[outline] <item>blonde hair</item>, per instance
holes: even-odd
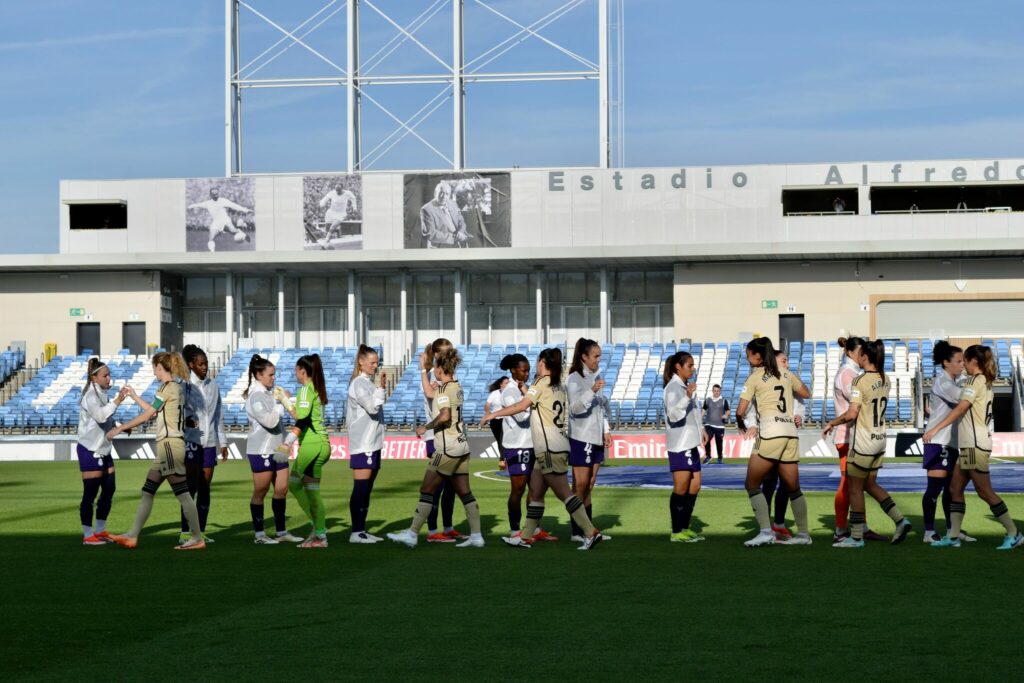
[[[454,376],[457,368],[462,363],[462,359],[455,347],[449,347],[435,354],[433,359],[435,366],[444,371],[446,375]]]
[[[152,357],[152,364],[154,367],[158,365],[176,377],[185,381],[189,381],[189,371],[183,357],[178,352],[159,352]]]

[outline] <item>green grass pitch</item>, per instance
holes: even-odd
[[[422,543],[413,551],[387,542],[372,547],[347,544],[349,473],[346,462],[327,466],[324,485],[331,535],[330,549],[302,551],[292,546],[254,546],[248,513],[251,479],[245,462],[230,462],[217,468],[209,533],[217,540],[204,552],[174,553],[178,511],[165,484],[137,550],[81,546],[77,511],[82,485],[74,463],[0,463],[0,559],[4,679],[10,680],[231,679],[375,680],[622,679],[914,680],[1017,679],[1024,620],[1019,616],[1024,552],[997,553],[1001,530],[974,495],[969,496],[967,527],[980,542],[944,552],[921,544],[920,495],[895,496],[916,527],[905,545],[872,544],[858,552],[830,548],[831,495],[808,493],[815,546],[745,549],[740,542],[754,531],[745,493],[704,491],[694,517],[709,540],[699,544],[669,544],[667,490],[597,489],[595,496],[596,522],[615,538],[586,554],[569,542],[564,509],[549,495],[546,525],[564,538],[526,551],[506,548],[497,537],[506,530],[506,485],[473,476],[471,482],[482,511],[487,547],[478,551]],[[405,528],[415,506],[423,462],[386,462],[375,489],[369,528],[378,533]],[[148,463],[118,463],[118,488],[109,527],[116,533],[128,528]],[[869,521],[884,534],[893,526],[875,504],[868,504]],[[298,506],[290,500],[290,527],[305,535]],[[1024,515],[1022,495],[1005,497],[1017,517]],[[473,472],[494,468],[492,463],[474,461]],[[455,521],[466,527],[458,502]]]

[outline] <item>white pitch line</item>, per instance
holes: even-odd
[[[492,470],[494,471],[475,472],[474,476],[482,479],[495,482],[506,483],[509,481],[507,477],[494,478],[486,475],[496,473],[501,470]]]

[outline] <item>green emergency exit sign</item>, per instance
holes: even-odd
[[[761,305],[762,309],[778,309],[778,300],[762,300]]]
[[[69,315],[72,317],[81,317],[85,315],[85,311],[84,308],[69,308]]]

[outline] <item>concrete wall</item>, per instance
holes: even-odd
[[[958,261],[921,261],[827,262],[814,261],[746,264],[680,264],[675,267],[674,298],[676,337],[705,341],[730,341],[758,334],[778,339],[780,314],[804,314],[805,340],[833,339],[843,327],[855,334],[878,336],[900,336],[901,330],[875,328],[876,306],[887,301],[963,301],[978,297],[1011,301],[1024,299],[1024,263],[1017,259]],[[1024,318],[1007,318],[1005,329],[1007,336],[1024,336]],[[945,329],[956,337],[955,327],[937,319],[935,330]],[[763,301],[776,301],[779,308],[763,308]]]
[[[80,322],[100,322],[101,348],[97,350],[104,355],[115,354],[122,346],[122,322],[138,321],[146,323],[147,343],[161,344],[161,309],[160,274],[155,272],[129,272],[65,273],[32,273],[0,274],[0,347],[14,340],[24,340],[29,359],[42,353],[44,344],[51,341],[57,344],[59,355],[76,354],[76,324]],[[70,316],[70,308],[83,308],[83,316]]]
[[[629,247],[634,255],[664,255],[669,244],[681,258],[691,254],[730,255],[739,245],[770,253],[839,251],[855,241],[859,251],[876,253],[965,248],[964,240],[1024,239],[1024,213],[870,215],[869,190],[871,186],[1024,182],[1024,159],[758,166],[511,171],[512,249],[470,250],[490,254],[514,251],[565,258],[582,248],[602,248],[613,257]],[[180,254],[185,252],[185,179],[154,179],[150,180],[61,181],[61,200],[117,199],[127,201],[128,230],[69,231],[68,205],[61,205],[61,254]],[[302,253],[302,176],[255,176],[256,252]],[[403,215],[404,177],[402,173],[363,173],[363,251],[403,250]],[[784,217],[780,195],[785,188],[840,188],[860,189],[860,215]],[[199,262],[233,262],[229,253],[195,255]],[[359,251],[331,253],[335,261],[361,261]]]

